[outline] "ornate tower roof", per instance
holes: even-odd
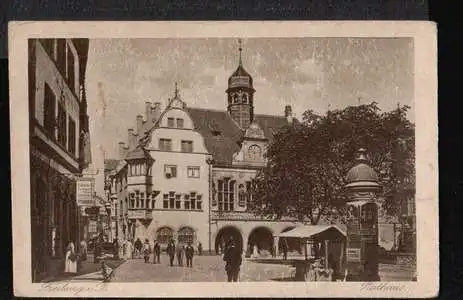
[[[228,79],[228,88],[243,87],[253,89],[253,80],[251,76],[244,68],[242,62],[242,53],[241,38],[239,41],[239,64],[237,68]]]
[[[361,187],[368,188],[378,188],[379,186],[378,182],[379,180],[378,176],[375,170],[368,165],[368,161],[365,154],[366,150],[362,148],[358,150],[359,154],[357,160],[357,164],[348,171],[346,177],[347,188]]]

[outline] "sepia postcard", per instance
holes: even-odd
[[[300,22],[22,22],[9,23],[9,47],[14,295],[19,296],[52,297],[351,297],[419,298],[436,296],[439,289],[438,258],[437,59],[436,25],[429,22],[396,21]]]

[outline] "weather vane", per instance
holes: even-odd
[[[239,65],[242,65],[242,41],[241,37],[238,41],[239,45]]]

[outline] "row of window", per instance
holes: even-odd
[[[151,176],[152,172],[152,166],[145,163],[133,163],[131,162],[128,166],[128,170],[129,176]]]
[[[195,240],[195,233],[193,229],[189,227],[183,227],[178,231],[177,236],[177,243],[181,244],[185,244],[189,243],[193,244]],[[161,227],[157,232],[157,241],[161,244],[166,244],[169,242],[174,239],[174,232],[171,228],[167,227]]]
[[[195,192],[192,192],[188,194],[182,194],[172,191],[163,195],[163,209],[174,209],[197,210],[202,210],[202,195]],[[129,209],[155,209],[155,199],[152,199],[150,194],[145,194],[147,193],[137,191],[137,193],[130,193]],[[122,206],[122,200],[120,204]]]
[[[73,52],[68,44],[65,39],[41,39],[42,45],[50,57],[55,63],[58,69],[61,73],[66,79],[69,87],[74,93],[78,94],[75,83],[76,74],[75,73],[75,58]]]
[[[167,126],[170,128],[184,128],[184,120],[181,118],[175,118],[169,117],[167,121],[168,121]]]
[[[235,193],[236,181],[229,178],[225,178],[217,181],[218,186],[216,191],[214,183],[213,185],[214,195],[212,201],[212,206],[218,206],[219,211],[233,211],[235,203]],[[251,196],[249,192],[251,188],[251,181],[248,181],[243,184],[239,184],[238,189],[238,206],[243,207],[247,206],[251,200]]]
[[[177,176],[177,166],[175,165],[165,165],[164,172],[165,177],[168,178],[176,178]],[[187,177],[190,178],[200,178],[200,167],[194,166],[188,166],[187,169]]]
[[[160,139],[159,140],[159,150],[164,151],[172,151],[172,140],[170,139],[162,138]],[[186,140],[182,140],[181,143],[181,152],[189,153],[193,152],[193,141]]]
[[[52,139],[54,139],[70,153],[74,156],[76,156],[76,122],[69,116],[67,116],[65,108],[64,101],[60,101],[56,105],[57,97],[49,85],[45,83],[44,96],[44,128]],[[56,114],[56,106],[58,110]],[[55,132],[55,127],[56,129],[56,135]]]
[[[191,192],[190,194],[185,194],[183,195],[172,191],[163,195],[163,209],[174,209],[197,210],[202,210],[202,195],[195,192]]]
[[[134,209],[154,209],[155,207],[155,201],[154,199],[150,199],[150,194],[146,194],[146,200],[145,198],[145,194],[146,193],[137,191],[136,193],[130,193],[130,204],[129,208]]]

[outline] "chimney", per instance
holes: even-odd
[[[128,128],[128,147],[129,149],[133,149],[136,145],[135,144],[135,136],[134,131],[131,127],[129,130]]]
[[[161,114],[161,103],[159,102],[155,102],[154,105],[155,106],[151,108],[152,123],[153,123],[157,122]]]
[[[137,115],[136,121],[137,125],[137,126],[136,130],[138,135],[139,136],[143,135],[143,116],[141,115]]]
[[[290,105],[286,105],[285,108],[284,115],[285,113],[285,118],[286,118],[288,123],[291,124],[293,119],[292,114],[292,107]]]
[[[122,160],[125,158],[126,151],[125,150],[125,143],[123,142],[119,142],[119,159]]]
[[[152,103],[147,101],[146,103],[145,101],[145,119],[147,123],[151,122]]]

